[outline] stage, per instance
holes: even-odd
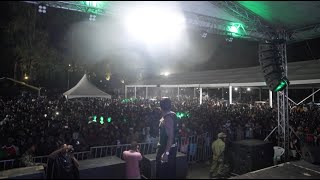
[[[315,165],[302,160],[298,161],[289,162],[270,167],[255,171],[247,173],[243,175],[237,176],[230,178],[231,179],[320,179],[320,167],[319,165]]]

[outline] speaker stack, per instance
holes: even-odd
[[[232,150],[232,162],[233,171],[237,174],[242,174],[260,169],[268,167],[273,165],[273,156],[274,152],[272,143],[259,140],[251,139],[253,140],[245,140],[237,141],[233,143],[231,148]]]
[[[270,42],[266,43],[260,43],[259,46],[259,60],[262,70],[267,86],[270,90],[275,92],[280,91],[282,91],[285,87],[289,85],[289,81],[286,76],[282,61],[282,55],[280,47],[279,42]]]

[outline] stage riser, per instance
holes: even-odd
[[[150,155],[145,155],[142,161],[142,170],[143,176],[144,176],[149,179],[155,179],[156,177],[156,154],[148,154]],[[176,177],[179,179],[185,179],[187,176],[188,168],[187,157],[185,154],[177,152],[176,165]]]
[[[0,171],[0,179],[45,179],[45,172],[43,168],[43,166],[35,166],[31,167],[26,167],[18,168],[2,171]]]

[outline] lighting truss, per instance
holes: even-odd
[[[278,146],[279,146],[285,149],[284,160],[287,161],[289,160],[289,149],[290,151],[289,144],[290,133],[289,130],[290,125],[289,122],[289,113],[288,98],[285,97],[288,97],[288,86],[282,91],[277,92],[278,115]],[[281,58],[282,65],[284,68],[284,73],[287,78],[287,70],[288,72],[287,65],[287,60],[286,43],[279,44],[279,46],[281,54],[282,60]],[[287,40],[287,35],[284,31],[280,36],[279,38]]]
[[[188,27],[194,28],[206,33],[219,34],[217,35],[231,36],[239,38],[245,38],[249,40],[254,40],[258,41],[263,40],[270,40],[270,32],[269,34],[265,31],[259,31],[254,27],[249,27],[247,23],[240,25],[243,29],[235,36],[233,36],[235,33],[228,30],[232,24],[239,23],[241,22],[233,22],[213,17],[190,12],[184,11],[184,16],[186,17],[186,21],[189,26]],[[115,14],[108,10],[108,8],[104,8],[89,6],[85,3],[89,1],[23,1],[25,2],[35,4],[37,5],[42,4],[46,5],[47,7],[51,7],[58,8],[75,11],[98,15],[103,15],[120,16],[120,14]]]
[[[288,42],[289,43],[293,43],[299,41],[307,40],[308,39],[312,39],[316,38],[320,36],[320,24],[315,24],[313,25],[312,25],[297,29],[290,31],[288,31],[288,37],[289,35]]]
[[[249,26],[246,30],[250,33],[249,34],[253,33],[254,34],[261,34],[268,39],[273,39],[277,38],[277,34],[278,34],[272,27],[272,26],[265,22],[263,22],[260,18],[250,11],[243,7],[235,1],[208,1],[212,4],[224,10],[229,14],[239,19],[247,25]]]

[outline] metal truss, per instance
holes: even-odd
[[[91,7],[84,5],[80,3],[82,1],[22,1],[24,2],[39,5],[44,5],[48,7],[58,8],[63,9],[74,11],[89,13],[93,11],[95,11],[95,14],[102,15],[106,14],[106,13],[105,9],[95,7]]]
[[[219,35],[230,36],[230,32],[226,31],[229,25],[234,22],[213,17],[190,12],[184,11],[184,15],[185,15],[188,26],[189,27],[208,33],[217,34]],[[80,1],[24,1],[22,2],[30,3],[38,5],[45,5],[48,7],[58,8],[75,11],[87,13],[91,13],[93,11],[98,15],[121,16],[118,14],[112,13],[112,12],[101,8],[89,7],[80,3]],[[246,33],[241,33],[241,36],[238,38],[244,38],[249,40],[260,41],[270,40],[271,35],[266,32],[268,31],[258,31],[254,26],[250,27],[245,24],[245,29]]]
[[[237,18],[245,23],[248,27],[246,30],[250,33],[261,34],[268,39],[273,39],[277,38],[277,32],[273,29],[271,25],[268,25],[268,23],[264,22],[257,16],[253,13],[245,8],[235,1],[208,1],[212,4],[224,10],[229,14]]]
[[[281,93],[281,91],[277,93],[278,115],[278,146],[279,146],[285,149],[284,160],[284,161],[288,161],[289,159],[289,141],[290,143],[289,134],[290,136],[289,129],[290,125],[289,124],[289,110],[288,112],[289,107],[288,98],[288,87],[286,87]],[[286,46],[286,42],[279,44],[278,47],[280,51],[282,59],[282,66],[284,70],[284,75],[287,76],[287,57]],[[287,35],[284,31],[283,33],[279,34],[279,39],[287,39]]]
[[[316,38],[320,36],[320,24],[315,24],[313,25],[312,25],[297,29],[290,31],[288,31],[288,37],[289,35],[288,42],[288,43],[292,43],[305,40],[312,39]]]

